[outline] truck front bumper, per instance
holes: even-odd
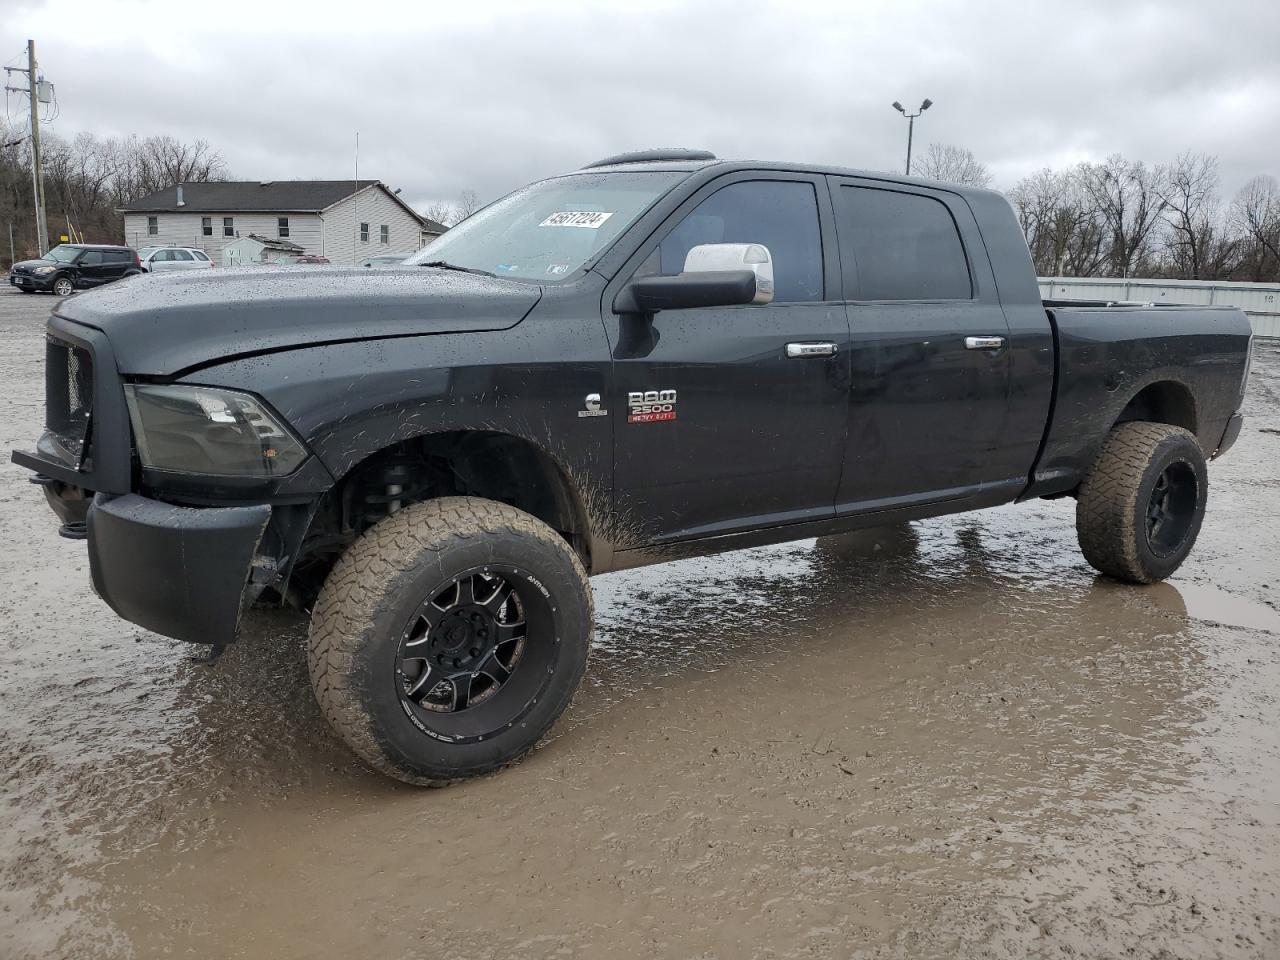
[[[273,511],[270,505],[204,508],[181,507],[131,494],[113,497],[98,493],[87,513],[88,548],[93,588],[120,617],[160,634],[189,642],[223,644],[233,640],[244,608],[249,604],[247,592],[253,560]]]

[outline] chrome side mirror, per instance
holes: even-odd
[[[764,244],[748,243],[700,244],[691,248],[686,256],[683,272],[687,274],[749,270],[755,277],[755,294],[750,303],[765,304],[772,302],[774,294],[774,274],[771,253]]]

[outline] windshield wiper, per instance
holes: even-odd
[[[431,267],[496,278],[497,274],[482,270],[453,264],[443,260],[439,260],[419,264],[423,267]]]

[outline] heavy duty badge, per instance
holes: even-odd
[[[676,420],[677,391],[672,389],[628,393],[628,423],[647,423]]]

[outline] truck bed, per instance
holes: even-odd
[[[1154,419],[1156,410],[1193,432],[1208,457],[1217,454],[1231,417],[1241,404],[1252,330],[1246,316],[1238,308],[1124,303],[1115,301],[1043,300],[1055,342],[1054,387],[1046,435],[1025,497],[1072,491],[1091,467],[1112,424],[1129,420]]]

